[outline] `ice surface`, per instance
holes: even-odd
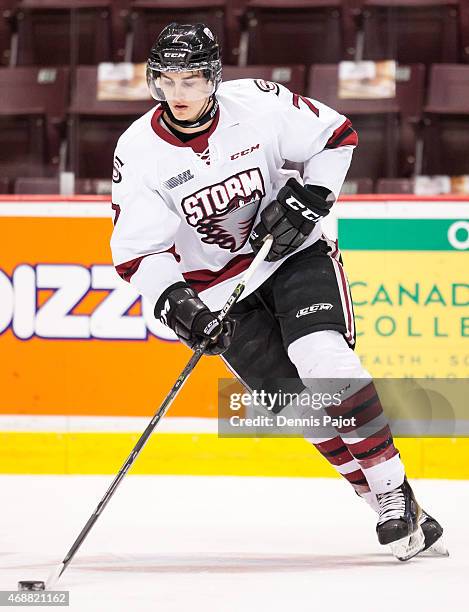
[[[405,564],[395,561],[387,547],[381,547],[376,540],[374,514],[345,481],[332,479],[153,476],[127,476],[56,587],[70,591],[70,610],[81,612],[107,611],[218,612],[395,612],[411,610],[419,612],[468,611],[467,588],[469,573],[468,550],[469,481],[413,481],[414,489],[424,508],[443,522],[450,558],[416,558]],[[0,476],[0,590],[16,589],[17,580],[46,579],[54,564],[63,558],[113,478],[109,476]]]

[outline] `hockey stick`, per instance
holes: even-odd
[[[72,560],[95,523],[115,492],[118,486],[143,448],[155,428],[167,411],[182,387],[202,356],[210,340],[206,339],[198,346],[156,413],[146,428],[132,451],[80,533],[62,562],[52,571],[45,584],[45,589],[52,589]],[[240,281],[237,285],[218,315],[220,322],[225,318],[238,300],[243,292],[248,282],[269,251],[272,244],[272,236],[267,236],[263,245],[253,260]]]

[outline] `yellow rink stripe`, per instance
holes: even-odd
[[[307,442],[301,439],[264,439],[218,438],[216,434],[160,433],[150,439],[133,466],[132,472],[136,474],[165,474],[334,477],[336,473],[322,456]],[[96,432],[90,433],[0,432],[0,472],[12,474],[114,474],[119,469],[138,439],[139,434]],[[469,438],[425,438],[421,439],[401,439],[396,441],[410,477],[469,479]]]

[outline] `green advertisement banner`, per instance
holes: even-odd
[[[391,213],[385,218],[357,218],[357,204],[354,208],[353,218],[338,218],[339,243],[350,283],[356,319],[357,337],[357,352],[372,375],[376,377],[458,377],[469,377],[469,221],[464,218],[393,218]]]

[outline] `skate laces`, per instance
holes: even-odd
[[[377,495],[377,498],[379,506],[379,514],[378,525],[392,519],[402,519],[405,513],[405,497],[401,486],[392,491]]]

